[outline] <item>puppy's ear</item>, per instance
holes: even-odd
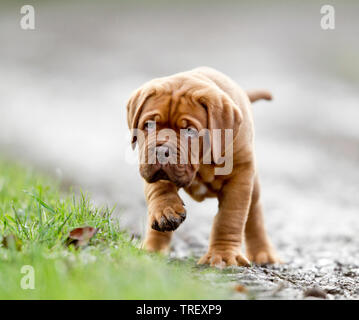
[[[233,133],[233,140],[235,139],[238,133],[240,125],[242,121],[242,113],[240,109],[228,95],[218,87],[211,87],[209,88],[201,89],[194,93],[194,98],[203,106],[207,109],[208,116],[207,121],[208,128],[210,132],[211,142],[211,150],[214,162],[218,163],[220,158],[225,152],[226,145],[225,134],[225,129],[231,129]],[[213,134],[215,129],[221,129],[217,131],[218,135]]]
[[[136,145],[137,138],[135,134],[133,129],[137,129],[140,116],[144,105],[148,98],[152,96],[156,93],[156,89],[153,87],[144,86],[136,90],[131,96],[127,104],[127,118],[128,126],[132,131],[131,145],[134,150]]]

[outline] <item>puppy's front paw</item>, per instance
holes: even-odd
[[[152,229],[163,232],[166,231],[172,231],[176,230],[181,223],[185,220],[186,216],[186,211],[182,204],[177,203],[171,206],[166,206],[163,208],[160,206],[151,211],[149,216],[150,222]]]
[[[249,261],[245,256],[240,253],[235,251],[217,250],[212,250],[210,249],[198,262],[198,264],[208,264],[213,267],[220,267],[231,266],[250,266],[250,262]]]

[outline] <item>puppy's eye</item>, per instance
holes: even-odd
[[[145,130],[150,131],[154,130],[156,127],[156,122],[151,120],[149,121],[147,121],[144,126],[145,128]]]
[[[198,135],[198,131],[193,127],[189,127],[185,129],[184,128],[184,132],[186,136],[191,137],[196,137]]]

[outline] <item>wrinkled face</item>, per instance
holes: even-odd
[[[225,175],[229,174],[233,167],[233,138],[237,137],[242,119],[242,114],[240,109],[226,93],[211,81],[193,76],[180,74],[168,77],[153,79],[132,93],[127,105],[127,121],[132,134],[132,147],[139,146],[140,173],[147,182],[151,183],[161,180],[169,180],[179,187],[186,187],[191,184],[199,168],[199,164],[210,164],[224,167],[219,170],[214,169],[214,174]]]
[[[197,135],[202,129],[207,128],[207,112],[204,107],[195,103],[184,94],[179,97],[174,98],[172,94],[151,95],[143,105],[138,121],[138,127],[144,134],[142,142],[138,140],[140,159],[140,173],[147,182],[151,183],[161,180],[169,180],[179,187],[185,187],[190,185],[194,178],[199,167],[198,162],[193,163],[193,159],[200,159],[202,156],[203,137]]]

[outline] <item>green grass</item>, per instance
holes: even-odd
[[[207,299],[226,298],[227,292],[204,280],[204,273],[215,272],[195,268],[192,262],[183,263],[174,261],[170,262],[166,257],[154,254],[149,254],[139,249],[139,243],[122,230],[117,222],[111,220],[111,210],[104,208],[96,208],[86,196],[75,197],[71,192],[63,195],[57,182],[30,169],[4,160],[0,161],[0,299]],[[65,241],[70,230],[82,226],[90,226],[99,228],[99,232],[92,238],[88,246],[76,250],[73,246],[67,247]],[[35,273],[35,289],[21,289],[22,278],[28,274],[21,274],[21,268],[25,265],[31,265]],[[4,238],[10,239],[10,235],[16,239],[17,245],[7,245],[3,243]]]

